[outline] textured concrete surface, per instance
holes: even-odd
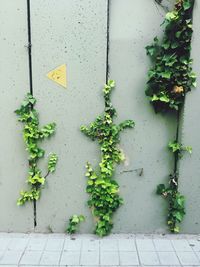
[[[181,179],[180,184],[180,189],[186,197],[186,208],[187,214],[186,218],[183,222],[182,231],[186,233],[190,231],[194,233],[200,233],[200,221],[199,212],[196,211],[200,205],[200,193],[199,195],[200,187],[200,153],[199,155],[200,147],[199,137],[200,129],[200,119],[199,121],[200,107],[199,102],[200,96],[200,92],[199,88],[200,82],[200,65],[197,56],[199,52],[200,40],[200,36],[198,32],[200,21],[199,13],[200,7],[200,1],[196,1],[194,11],[194,28],[192,48],[193,67],[194,71],[197,75],[197,88],[187,95],[185,104],[183,125],[182,130],[183,130],[182,137],[182,143],[186,145],[192,146],[193,152],[191,156],[187,155],[184,156],[180,163],[180,175]]]
[[[17,118],[14,112],[19,106],[26,93],[29,89],[29,76],[27,47],[27,24],[26,5],[25,1],[18,0],[14,1],[11,0],[5,1],[0,0],[0,22],[1,26],[0,37],[0,51],[1,56],[0,65],[0,80],[1,84],[0,95],[0,113],[1,118],[0,145],[1,149],[0,154],[0,217],[0,231],[14,231],[25,232],[33,228],[33,209],[30,205],[21,209],[17,208],[16,203],[20,190],[26,187],[25,179],[26,181],[27,169],[26,152],[24,146],[22,135],[22,126],[17,122]]]
[[[84,214],[88,220],[81,227],[81,233],[93,233],[93,219],[87,204],[85,169],[85,161],[90,161],[94,166],[98,166],[100,155],[99,145],[90,141],[79,130],[80,125],[90,123],[103,109],[102,87],[105,81],[106,73],[107,31],[107,0],[33,0],[31,4],[32,53],[33,61],[33,93],[38,101],[37,107],[39,111],[42,125],[54,120],[57,124],[57,134],[43,145],[47,154],[53,150],[58,154],[59,160],[56,173],[48,178],[47,184],[37,205],[37,232],[63,232],[67,221],[72,214]],[[144,93],[148,70],[150,62],[145,53],[145,46],[151,42],[155,35],[162,36],[161,25],[166,11],[156,5],[154,0],[110,0],[110,45],[109,56],[110,78],[115,79],[117,85],[112,99],[119,116],[117,120],[132,119],[136,122],[135,130],[128,130],[122,134],[121,146],[126,156],[126,162],[116,169],[116,178],[120,185],[120,193],[126,202],[117,212],[114,218],[114,233],[167,233],[166,218],[167,210],[166,201],[155,194],[156,185],[167,181],[172,169],[172,158],[166,147],[169,140],[173,140],[175,132],[174,119],[155,114]],[[0,79],[1,83],[0,98],[1,126],[0,137],[0,231],[33,232],[33,207],[29,204],[23,207],[17,207],[16,203],[20,190],[26,187],[27,157],[21,134],[22,128],[13,111],[18,107],[29,88],[27,41],[27,24],[26,1],[16,0],[0,0],[0,20],[1,24],[0,39]],[[199,136],[200,126],[198,117],[199,113],[199,92],[197,89],[187,96],[184,115],[182,143],[193,146],[193,155],[184,157],[180,167],[180,190],[186,197],[186,215],[183,222],[182,233],[200,233],[200,215],[199,211],[200,195],[200,177]],[[194,11],[194,36],[192,50],[194,61],[194,69],[199,77],[200,71],[198,61],[200,41],[198,32],[200,20],[199,16],[200,2],[197,0]],[[62,64],[66,64],[68,85],[66,90],[46,78],[46,73]],[[109,262],[109,258],[105,252],[105,262]],[[172,1],[164,0],[164,4],[174,3]],[[167,256],[161,255],[163,263]],[[140,177],[141,167],[144,173]],[[140,258],[145,258],[145,251]],[[91,258],[97,259],[92,253]],[[27,259],[33,254],[27,254]],[[129,258],[136,258],[133,254]],[[157,262],[155,253],[153,257]]]

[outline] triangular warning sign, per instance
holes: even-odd
[[[47,77],[51,80],[52,80],[62,86],[66,88],[67,86],[66,68],[66,64],[62,64],[64,65],[61,65],[55,69],[51,71],[47,74]]]

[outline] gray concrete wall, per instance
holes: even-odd
[[[200,36],[199,31],[200,19],[199,14],[200,6],[200,2],[196,1],[194,12],[194,28],[192,48],[192,57],[194,61],[193,66],[194,70],[197,75],[197,89],[195,89],[187,96],[185,104],[183,124],[182,135],[182,144],[193,146],[193,151],[192,155],[185,155],[181,162],[180,169],[180,174],[181,180],[180,185],[180,189],[186,197],[186,216],[182,226],[182,231],[185,233],[189,232],[196,233],[200,233],[200,193],[199,195],[200,187],[200,137],[200,122],[199,118],[200,110],[200,106],[199,102],[200,96],[199,86],[200,82],[200,65],[198,57],[200,49]]]
[[[0,134],[0,148],[1,146],[0,158],[0,231],[20,231],[24,232],[33,228],[33,223],[32,219],[33,211],[32,206],[19,208],[16,205],[16,201],[19,195],[19,191],[25,186],[25,181],[27,169],[26,155],[21,134],[20,135],[21,129],[14,112],[18,107],[25,94],[29,88],[27,50],[24,45],[27,45],[27,36],[26,5],[25,1],[17,0],[16,1],[10,0],[4,1],[0,0],[0,22],[1,26],[0,35],[0,80],[1,82],[0,97],[1,129]]]
[[[84,176],[85,164],[88,160],[94,165],[99,165],[100,151],[97,143],[92,142],[79,132],[79,126],[93,121],[96,116],[103,111],[102,87],[105,82],[106,74],[107,30],[107,0],[33,0],[31,4],[31,18],[33,55],[33,93],[38,101],[37,106],[40,113],[41,125],[53,121],[57,122],[57,134],[42,145],[48,153],[53,151],[60,155],[56,173],[48,178],[47,184],[37,205],[37,232],[48,232],[50,227],[54,232],[63,232],[67,221],[72,214],[84,214],[88,220],[81,227],[81,233],[91,233],[93,229],[93,219],[86,203],[88,198],[85,192],[86,180]],[[125,203],[117,212],[114,218],[114,233],[149,232],[167,232],[166,219],[167,208],[165,200],[155,194],[157,184],[166,182],[173,165],[171,154],[166,149],[167,142],[175,137],[175,122],[173,117],[156,115],[144,94],[147,73],[150,63],[145,53],[144,47],[151,42],[155,35],[162,35],[161,25],[165,12],[151,0],[111,0],[110,11],[109,76],[117,83],[112,99],[118,113],[117,122],[127,119],[134,119],[136,128],[122,133],[121,146],[126,155],[126,162],[117,168],[116,175]],[[31,203],[22,208],[15,205],[20,189],[25,187],[27,164],[21,133],[21,125],[16,122],[14,111],[19,105],[25,93],[29,90],[28,73],[28,55],[25,46],[27,42],[26,7],[25,1],[0,0],[0,20],[2,27],[0,34],[0,51],[5,51],[1,53],[0,70],[1,85],[0,96],[0,106],[3,128],[0,132],[1,147],[0,168],[0,210],[2,215],[0,221],[0,231],[17,231],[24,232],[33,230],[33,209]],[[200,126],[198,122],[198,89],[187,96],[183,126],[183,135],[184,143],[194,146],[194,152],[192,156],[183,160],[180,166],[180,188],[187,198],[187,214],[182,227],[184,233],[200,233],[200,215],[197,211],[200,204],[199,194],[200,184],[199,180],[198,133]],[[47,79],[46,73],[62,64],[67,64],[67,90]],[[198,34],[199,19],[197,15],[200,7],[198,2],[195,7],[193,53],[195,71],[199,74],[198,59],[198,52],[200,41]],[[142,177],[135,169],[144,168]],[[40,166],[46,165],[45,160]]]

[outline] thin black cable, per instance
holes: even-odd
[[[106,55],[106,83],[108,82],[109,76],[109,52],[110,36],[110,0],[107,0],[107,40]]]
[[[179,138],[180,122],[180,115],[181,111],[179,109],[177,112],[176,124],[177,122],[176,133],[176,140],[175,138],[176,143],[179,143]],[[179,157],[178,153],[175,153],[174,164],[174,174],[177,174],[178,167],[178,163]]]
[[[180,118],[182,110],[182,107],[181,109],[177,111],[177,116],[176,121],[177,125],[176,132],[176,143],[179,143],[180,127],[180,119],[182,118]],[[179,157],[178,153],[175,153],[174,158],[174,174],[176,178],[177,188],[178,186],[178,177],[179,179],[178,168]],[[192,0],[191,2],[191,6],[189,10],[187,12],[187,16],[186,14],[185,19],[193,19],[193,12],[195,1],[196,0]],[[184,100],[184,105],[185,103],[185,98]]]
[[[33,87],[32,70],[32,51],[31,34],[31,19],[30,4],[30,0],[27,0],[27,18],[28,34],[28,46],[27,44],[28,51],[28,55],[29,59],[28,57],[29,65],[29,76],[30,88],[30,92],[33,96]]]
[[[33,202],[33,206],[34,218],[34,229],[37,225],[37,208],[36,201],[34,198]]]
[[[31,33],[31,15],[30,0],[27,0],[27,18],[28,36],[28,44],[27,46],[28,50],[28,54],[29,72],[29,80],[30,92],[32,96],[33,94],[33,86],[32,69],[32,50]],[[33,211],[34,225],[34,229],[37,225],[37,208],[36,201],[34,198],[33,203]]]

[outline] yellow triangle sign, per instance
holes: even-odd
[[[64,65],[61,65],[55,69],[51,71],[48,74],[47,72],[47,77],[51,80],[66,88],[67,87],[67,83],[66,68],[66,64],[62,64]]]

